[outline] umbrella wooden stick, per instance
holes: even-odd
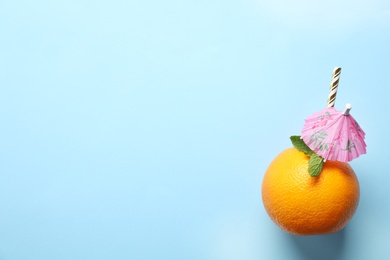
[[[330,84],[330,89],[328,99],[328,107],[334,107],[337,91],[340,77],[341,69],[340,67],[335,67],[333,72],[331,86]]]

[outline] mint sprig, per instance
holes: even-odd
[[[294,147],[298,150],[304,153],[305,155],[310,157],[309,162],[308,170],[311,177],[316,177],[320,174],[324,164],[324,159],[309,148],[301,138],[300,136],[291,136],[290,139]]]
[[[290,139],[294,147],[300,151],[304,152],[305,155],[310,156],[314,153],[306,144],[301,138],[301,136],[291,136]]]
[[[324,164],[324,161],[322,157],[314,153],[314,154],[310,156],[309,163],[308,172],[309,170],[309,175],[312,177],[316,177],[320,174]]]

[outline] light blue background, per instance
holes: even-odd
[[[132,1],[40,0],[34,1],[0,0],[0,260],[89,259],[208,259],[212,260],[297,259],[389,259],[390,217],[388,131],[389,124],[390,4],[385,0],[339,1],[334,0],[311,2],[302,0],[184,1]],[[329,236],[297,237],[286,234],[274,225],[266,214],[261,201],[260,188],[264,172],[271,160],[282,150],[291,146],[288,136],[299,134],[305,117],[325,107],[332,71],[335,66],[343,67],[336,105],[341,110],[347,101],[353,104],[352,113],[367,133],[368,154],[352,162],[361,184],[361,201],[355,216],[343,231]]]

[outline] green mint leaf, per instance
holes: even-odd
[[[309,168],[308,166],[309,175],[312,177],[317,177],[320,173],[323,167],[324,163],[323,158],[320,156],[314,153],[310,156],[309,163]]]
[[[310,156],[315,153],[304,143],[300,136],[291,136],[290,139],[294,147],[300,151],[302,151],[305,155]]]

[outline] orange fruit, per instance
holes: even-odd
[[[360,190],[358,180],[353,170],[348,163],[336,161],[326,161],[319,176],[315,177],[311,177],[308,172],[308,165],[309,157],[302,152],[294,148],[289,148],[280,153],[271,163],[265,173],[262,185],[262,197],[264,206],[271,219],[281,228],[287,232],[297,235],[306,235],[327,234],[336,232],[343,228],[353,216],[358,206]]]

